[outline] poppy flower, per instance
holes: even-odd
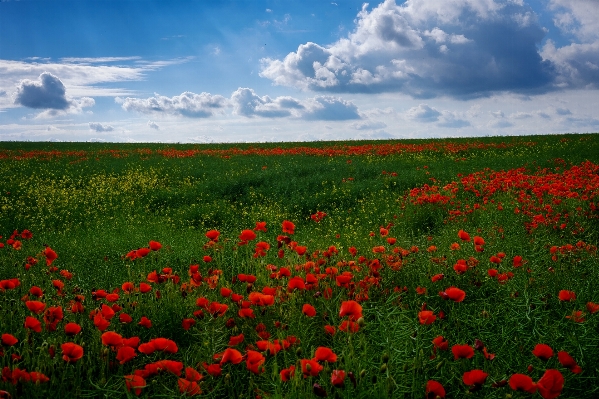
[[[459,230],[458,235],[459,238],[463,241],[469,242],[471,239],[469,234],[463,230]]]
[[[561,365],[565,367],[570,369],[573,373],[577,374],[583,371],[579,365],[578,365],[573,357],[565,351],[559,351],[558,354],[558,359]]]
[[[36,372],[34,371],[29,373],[31,383],[44,383],[50,381],[50,380],[45,374],[38,372]]]
[[[35,318],[30,316],[27,316],[25,320],[24,327],[38,333],[41,332],[42,326],[41,327],[41,322]]]
[[[438,336],[432,340],[432,342],[436,348],[437,348],[441,350],[448,350],[448,341],[442,336]]]
[[[560,395],[563,388],[564,383],[564,379],[562,375],[558,370],[552,369],[547,369],[541,378],[537,383],[538,390],[541,395],[544,399],[552,399],[556,398]]]
[[[152,241],[149,241],[149,246],[150,250],[155,251],[157,251],[161,249],[162,248],[162,244],[160,242],[154,241],[150,240]]]
[[[35,296],[39,298],[43,296],[43,292],[41,288],[36,286],[32,286],[29,291],[29,294],[33,296]]]
[[[177,344],[173,341],[169,339],[165,338],[155,338],[150,341],[156,350],[161,351],[168,353],[177,353],[178,349]]]
[[[244,340],[244,334],[242,333],[236,336],[231,336],[229,340],[228,346],[235,346],[243,342]]]
[[[458,288],[454,287],[449,287],[449,288],[445,290],[445,294],[447,295],[449,299],[453,300],[455,302],[462,302],[467,294],[462,290]]]
[[[546,361],[554,355],[552,348],[548,345],[544,344],[537,344],[533,350],[532,353],[537,357],[542,360]]]
[[[343,370],[333,370],[331,376],[331,384],[336,387],[340,388],[344,386],[344,381],[346,377],[346,372]]]
[[[562,290],[560,290],[559,293],[558,297],[560,301],[572,301],[576,300],[576,295],[574,291]]]
[[[58,256],[55,251],[50,248],[51,247],[46,247],[43,252],[43,254],[45,257],[47,266],[51,266],[54,260],[58,258]]]
[[[199,385],[194,381],[190,381],[186,379],[180,378],[178,380],[179,392],[188,396],[198,395],[202,393],[202,391]]]
[[[141,393],[141,389],[146,387],[146,382],[144,378],[140,376],[136,375],[125,375],[124,377],[127,390],[129,392],[133,389],[136,396],[139,396]]]
[[[220,361],[220,365],[227,364],[225,363],[240,364],[243,359],[243,357],[239,351],[235,349],[229,348],[227,348],[222,354],[221,360]]]
[[[477,246],[481,246],[485,244],[485,242],[483,238],[478,236],[475,236],[474,239],[474,244]]]
[[[349,301],[342,301],[340,308],[339,317],[349,316],[349,320],[353,321],[357,321],[358,319],[362,317],[362,306],[356,301],[351,300]]]
[[[139,323],[137,324],[143,327],[148,328],[148,329],[152,327],[152,322],[146,316],[142,316],[142,317]]]
[[[454,360],[457,360],[463,358],[469,359],[473,357],[474,355],[474,350],[471,346],[467,345],[461,345],[457,344],[452,346],[452,352],[454,356]]]
[[[186,331],[187,331],[196,323],[195,319],[191,318],[186,318],[182,320],[182,328]]]
[[[358,332],[360,328],[359,324],[353,321],[349,320],[345,320],[340,324],[339,329],[340,331],[354,333]]]
[[[1,335],[1,341],[2,345],[7,346],[12,346],[18,343],[18,339],[11,334],[6,333]]]
[[[221,376],[222,372],[221,366],[219,363],[211,364],[210,365],[204,362],[203,361],[202,366],[206,371],[209,374],[214,377],[217,377]]]
[[[46,304],[42,302],[38,301],[26,301],[25,304],[29,310],[33,312],[34,313],[39,314],[43,312],[46,306]]]
[[[336,330],[336,328],[334,326],[330,325],[325,325],[324,328],[325,332],[330,335],[333,336],[335,334]]]
[[[139,289],[141,293],[146,293],[152,290],[152,288],[149,284],[142,282],[141,282],[139,286]]]
[[[142,257],[142,258],[146,256],[150,253],[150,249],[145,247],[137,250],[136,253],[138,257]]]
[[[516,268],[523,266],[523,260],[522,256],[518,255],[515,255],[513,259],[513,267]]]
[[[205,235],[208,239],[214,242],[217,242],[220,234],[220,232],[216,230],[209,230]]]
[[[81,346],[72,342],[62,343],[61,346],[62,351],[63,357],[62,355],[63,360],[69,363],[74,363],[83,357],[84,352]]]
[[[599,304],[596,304],[592,302],[589,302],[586,304],[586,308],[589,313],[593,314],[599,311]]]
[[[523,374],[513,374],[509,380],[509,384],[512,390],[517,391],[519,390],[522,391],[533,394],[537,391],[537,385],[533,382],[532,378],[527,375]]]
[[[67,323],[64,327],[65,334],[71,336],[77,335],[81,330],[81,326],[76,323],[70,322],[71,323]]]
[[[337,356],[330,348],[324,347],[318,347],[315,352],[314,359],[320,362],[325,361],[330,363],[338,361],[337,360]]]
[[[442,280],[444,278],[444,274],[437,274],[431,277],[431,281],[434,282]]]
[[[294,376],[295,372],[295,366],[291,365],[289,368],[283,369],[281,370],[280,375],[281,381],[286,382],[288,381]]]
[[[472,386],[478,386],[483,385],[489,375],[482,370],[476,369],[464,373],[462,379],[465,385]]]
[[[240,241],[246,243],[255,239],[256,239],[256,233],[252,230],[251,230],[245,229],[247,230],[243,230],[239,236]]]
[[[434,380],[428,380],[426,386],[425,391],[426,395],[426,399],[435,399],[439,398],[444,399],[446,394],[444,387],[438,382]]]
[[[294,234],[295,225],[291,222],[286,220],[282,222],[282,229],[283,233],[292,234]]]
[[[564,317],[570,319],[575,322],[580,323],[584,322],[586,320],[584,317],[585,314],[582,311],[578,310],[574,310],[571,315]]]
[[[316,314],[316,310],[312,305],[308,304],[304,304],[302,308],[302,313],[307,316],[310,317],[314,317]]]
[[[132,322],[133,320],[131,316],[129,314],[125,313],[121,313],[120,315],[119,313],[119,321],[124,324],[128,324]]]
[[[264,368],[260,366],[262,366],[266,360],[264,356],[259,352],[251,350],[247,350],[246,355],[246,366],[248,370],[255,374],[260,374],[258,373],[264,372]]]
[[[137,356],[135,349],[129,346],[121,346],[118,350],[116,357],[120,364],[124,364],[132,359]]]
[[[115,332],[110,331],[102,334],[101,338],[102,342],[102,344],[106,346],[119,347],[123,345],[123,339],[121,335]]]
[[[321,365],[316,361],[312,359],[301,359],[300,363],[301,363],[302,372],[304,376],[304,378],[311,377],[309,376],[315,377],[323,370],[323,366]]]
[[[433,323],[436,319],[436,315],[434,315],[433,311],[425,310],[418,312],[419,323],[424,325],[428,325]]]

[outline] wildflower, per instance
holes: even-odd
[[[132,388],[133,389],[136,396],[139,396],[141,393],[141,389],[146,387],[146,382],[144,378],[140,376],[136,375],[124,375],[127,391],[130,392]]]
[[[537,383],[538,390],[541,395],[544,399],[552,399],[556,398],[560,395],[563,388],[564,383],[564,379],[561,373],[557,370],[551,369],[547,369],[541,378]]]
[[[6,333],[1,335],[1,341],[2,345],[7,346],[12,346],[18,343],[18,339],[11,334],[8,334]]]
[[[449,287],[449,288],[445,290],[445,294],[447,295],[449,299],[453,300],[455,302],[462,302],[464,299],[466,295],[464,291],[458,288],[454,287]]]
[[[71,342],[67,342],[62,344],[61,345],[63,355],[62,359],[68,363],[74,363],[83,357],[84,352],[82,347],[79,345]]]
[[[150,250],[155,251],[157,251],[161,249],[162,248],[162,244],[160,242],[154,241],[149,241],[149,246]]]
[[[478,236],[475,236],[474,239],[474,244],[477,246],[481,246],[485,245],[485,242],[483,238]]]
[[[256,235],[254,231],[252,230],[243,230],[240,235],[239,238],[243,243],[247,243],[249,241],[256,239]]]
[[[301,359],[300,363],[301,363],[302,372],[304,376],[304,378],[306,378],[310,376],[315,377],[323,370],[323,366],[320,365],[316,360],[310,359]]]
[[[359,331],[360,325],[357,323],[353,321],[349,320],[344,320],[339,327],[339,330],[345,332],[355,333],[355,332]]]
[[[571,315],[567,316],[564,316],[569,319],[570,319],[575,322],[580,323],[584,322],[586,320],[584,317],[585,314],[582,311],[578,310],[574,310]]]
[[[295,372],[295,366],[291,365],[289,368],[283,369],[281,370],[280,375],[281,381],[286,382],[288,381],[294,376]]]
[[[431,277],[431,281],[434,282],[442,280],[444,278],[444,274],[437,274]]]
[[[343,301],[340,308],[339,317],[349,316],[349,320],[353,321],[357,321],[358,319],[362,317],[362,306],[356,301],[351,300],[349,301]]]
[[[558,297],[560,301],[572,301],[576,300],[576,295],[574,291],[562,290],[560,290],[559,293]]]
[[[262,221],[264,222],[256,222],[256,227],[255,225],[254,231],[258,231],[267,232],[266,226],[266,222]]]
[[[431,311],[427,310],[423,310],[418,313],[419,323],[424,325],[428,325],[433,323],[436,319],[436,315]]]
[[[444,387],[438,382],[434,380],[427,381],[425,392],[426,394],[426,399],[435,399],[439,398],[444,399],[446,394]]]
[[[302,308],[302,313],[307,316],[310,317],[314,317],[316,314],[316,310],[312,305],[308,304],[304,304]]]
[[[25,304],[29,310],[33,312],[34,313],[39,314],[43,312],[45,308],[46,304],[39,301],[26,301]]]
[[[210,364],[210,365],[204,362],[203,361],[202,366],[206,371],[209,374],[214,377],[217,377],[221,376],[222,371],[221,366],[219,363],[214,364]]]
[[[592,302],[589,302],[586,304],[586,308],[589,313],[593,314],[599,311],[599,304],[596,304]]]
[[[320,362],[325,361],[330,363],[338,361],[337,360],[337,356],[330,348],[324,347],[318,347],[315,352],[314,359]]]
[[[471,239],[469,234],[463,230],[459,230],[458,235],[459,238],[463,241],[469,242]]]
[[[344,381],[346,377],[346,372],[343,370],[333,370],[331,376],[331,384],[336,387],[340,388],[344,386]]]
[[[454,360],[457,360],[463,358],[469,359],[473,357],[474,355],[474,350],[471,346],[467,345],[461,345],[457,344],[452,346],[452,352],[454,356]]]
[[[536,345],[532,352],[535,356],[542,360],[546,361],[554,355],[552,348],[548,345],[539,343],[541,344]]]
[[[243,357],[239,351],[235,349],[229,348],[227,348],[222,354],[221,360],[220,361],[220,365],[227,364],[225,363],[240,364],[243,359]]]
[[[472,386],[478,386],[483,385],[489,375],[482,370],[476,369],[464,373],[462,379],[465,385]]]
[[[283,233],[292,234],[294,234],[295,225],[291,222],[286,220],[282,222],[282,229]]]
[[[264,372],[264,368],[259,366],[262,366],[266,360],[264,356],[259,352],[251,350],[248,350],[246,354],[246,365],[247,369],[251,371],[252,373],[257,374]]]
[[[116,358],[119,362],[121,365],[131,360],[135,357],[137,356],[135,349],[129,346],[123,346],[119,348],[117,353]]]
[[[432,340],[433,345],[434,343],[435,348],[437,348],[441,350],[448,350],[448,343],[447,339],[442,336],[438,336]]]
[[[81,330],[81,326],[76,323],[70,322],[71,323],[67,323],[64,328],[65,334],[71,336],[77,335]]]
[[[209,230],[205,235],[209,240],[213,242],[217,242],[220,234],[220,232],[216,230]]]
[[[532,378],[524,374],[513,374],[509,380],[509,384],[512,390],[517,391],[519,390],[522,391],[533,394],[537,391],[537,385],[533,382]]]
[[[142,317],[139,323],[137,324],[143,327],[148,328],[148,329],[152,327],[152,322],[146,316],[142,316]]]
[[[42,327],[41,326],[41,322],[35,318],[30,316],[27,316],[25,320],[24,327],[38,333],[41,332]]]
[[[581,372],[582,370],[580,366],[578,365],[573,357],[565,351],[559,351],[558,354],[558,359],[561,365],[569,369],[574,373],[577,374]]]
[[[55,251],[50,248],[51,247],[46,247],[43,252],[43,254],[45,257],[47,266],[51,266],[54,260],[58,258],[58,256]]]

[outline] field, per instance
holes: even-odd
[[[0,398],[104,398],[135,397],[294,398],[317,397],[346,398],[599,398],[599,238],[599,134],[566,135],[434,140],[217,145],[58,143],[0,143],[0,369]]]

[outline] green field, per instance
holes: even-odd
[[[15,397],[174,397],[187,396],[261,398],[326,396],[344,398],[426,398],[435,381],[443,386],[447,398],[526,398],[530,397],[591,398],[599,397],[599,306],[597,246],[599,229],[599,134],[574,134],[568,135],[429,140],[197,145],[68,143],[0,143],[0,323],[2,337],[0,390]],[[82,358],[70,358],[61,346],[69,341],[83,348]],[[512,386],[521,375],[531,377],[530,392],[515,391]],[[533,353],[537,344],[548,344],[553,353],[545,360]],[[344,313],[345,306],[358,303],[363,309],[354,316]],[[154,344],[161,337],[172,341],[177,351]],[[41,322],[41,332],[25,326],[27,318]],[[46,306],[38,314],[26,302],[39,301]],[[150,240],[161,243],[159,250],[135,251],[149,246]],[[325,349],[329,348],[337,357],[317,361]],[[67,323],[77,323],[82,331],[68,334]],[[217,241],[206,236],[211,229],[220,232]],[[143,347],[121,340],[138,337]],[[291,365],[297,368],[285,382],[280,373],[289,374]],[[38,298],[30,287],[40,287],[44,295]],[[292,222],[295,228],[284,232],[284,221]],[[150,286],[150,292],[140,293],[141,282]],[[143,316],[151,321],[151,328],[140,324]],[[40,382],[31,371],[45,374]],[[229,340],[242,334],[242,343]],[[304,305],[314,307],[313,317]],[[566,362],[566,351],[575,363]]]

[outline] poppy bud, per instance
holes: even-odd
[[[357,324],[361,327],[364,327],[365,323],[364,319],[365,318],[361,317],[357,320]]]
[[[384,373],[387,369],[387,364],[385,363],[384,362],[381,366],[379,371],[382,373]]]
[[[382,361],[383,363],[387,363],[389,360],[389,355],[386,353],[385,352],[382,356]]]
[[[228,372],[225,376],[225,385],[229,385],[230,384],[231,376]]]
[[[355,376],[353,372],[349,372],[348,375],[355,389],[357,386],[357,384]]]
[[[319,291],[318,291],[313,295],[314,298],[318,298],[323,294]]]
[[[361,379],[365,377],[366,373],[366,370],[364,369],[362,369],[360,373],[360,377]]]
[[[302,351],[301,347],[298,347],[296,350],[296,356],[300,356],[300,355]]]
[[[482,351],[484,347],[484,343],[479,339],[475,339],[474,349],[480,351]]]
[[[314,383],[313,386],[313,391],[317,396],[322,397],[327,397],[327,393],[325,389],[317,383]]]

